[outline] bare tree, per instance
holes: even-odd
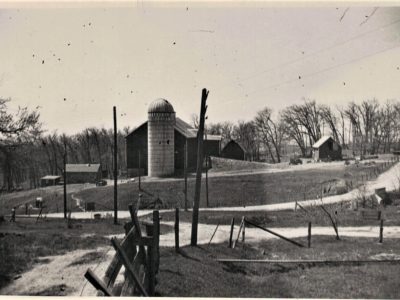
[[[285,126],[281,120],[275,121],[272,118],[272,110],[267,107],[257,113],[254,123],[258,134],[263,143],[267,148],[273,162],[281,162],[281,148],[285,133]]]

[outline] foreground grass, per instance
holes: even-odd
[[[385,240],[384,244],[377,244],[375,240],[363,238],[352,239],[346,238],[337,241],[332,237],[320,237],[314,236],[312,249],[299,248],[280,240],[272,240],[265,243],[254,245],[240,245],[234,249],[229,249],[224,245],[212,245],[208,247],[185,247],[182,254],[175,254],[172,249],[163,249],[159,279],[156,291],[162,296],[220,297],[311,298],[399,298],[398,279],[400,272],[400,264],[377,263],[373,264],[359,264],[341,265],[269,264],[218,263],[214,258],[283,259],[369,259],[383,252],[388,254],[399,253],[400,249],[400,243],[396,240]]]

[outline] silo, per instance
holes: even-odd
[[[172,175],[174,172],[174,138],[175,112],[173,107],[166,99],[157,99],[150,104],[148,111],[148,176],[152,177],[156,177]]]

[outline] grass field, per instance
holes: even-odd
[[[377,177],[375,172],[381,172],[390,167],[381,161],[375,163],[355,165],[333,164],[331,168],[319,168],[317,163],[313,169],[291,171],[290,168],[276,173],[250,174],[243,175],[210,177],[208,182],[209,192],[209,207],[230,206],[245,206],[280,203],[284,202],[318,198],[322,188],[333,187],[329,194],[336,194],[335,183],[342,185],[346,183],[355,187],[369,179]],[[157,199],[161,200],[160,208],[184,207],[184,180],[142,181],[142,188],[140,192],[137,181],[118,185],[118,197],[119,209],[127,210],[129,204],[137,202],[139,193],[142,194],[141,208],[151,208]],[[0,196],[0,214],[10,214],[11,208],[26,203],[34,205],[36,197],[42,197],[47,207],[43,212],[53,212],[62,211],[63,205],[62,187],[51,187],[41,189],[11,193]],[[68,209],[78,211],[71,197],[73,193],[75,197],[87,202],[94,202],[97,210],[113,210],[113,186],[87,188],[83,185],[68,185],[67,189],[68,195]],[[193,175],[188,182],[188,206],[191,207],[194,193],[195,181]],[[205,179],[203,175],[200,207],[206,207]],[[19,215],[25,213],[25,208],[21,207],[18,211]],[[326,183],[330,181],[334,183]]]
[[[183,255],[177,255],[170,249],[164,249],[162,253],[162,264],[157,289],[158,295],[178,297],[188,296],[215,297],[313,298],[399,298],[398,279],[400,265],[396,263],[352,264],[345,265],[311,264],[260,264],[222,263],[216,262],[214,258],[269,259],[329,259],[336,260],[349,259],[394,258],[393,253],[400,253],[400,243],[396,240],[387,240],[381,245],[374,240],[363,238],[352,239],[343,237],[339,242],[331,237],[315,236],[313,240],[313,248],[299,248],[279,240],[272,240],[267,243],[249,246],[240,244],[234,249],[230,249],[223,245],[212,245],[208,247],[188,247],[183,249]],[[382,256],[382,252],[387,254]]]
[[[245,206],[280,203],[291,201],[318,198],[323,187],[327,188],[329,184],[320,184],[327,181],[342,182],[347,181],[356,186],[365,181],[366,175],[383,166],[382,162],[371,165],[349,166],[341,165],[335,168],[327,169],[313,169],[293,172],[289,171],[274,173],[241,175],[221,177],[210,177],[208,182],[209,192],[209,207],[230,206]],[[152,208],[151,204],[160,198],[161,202],[160,208],[184,207],[184,182],[179,180],[174,181],[142,182],[142,190],[139,191],[137,182],[119,185],[118,194],[119,209],[126,210],[129,204],[137,202],[139,193],[142,194],[141,208]],[[107,186],[84,190],[75,194],[75,196],[87,202],[95,202],[97,210],[113,210],[113,187]],[[188,207],[192,206],[195,182],[192,177],[188,183]],[[205,180],[203,176],[200,206],[206,208]],[[336,194],[335,187],[330,194]]]

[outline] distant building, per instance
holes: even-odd
[[[99,180],[101,179],[101,171],[100,164],[66,164],[67,183],[95,183]]]
[[[186,149],[187,165],[189,171],[195,170],[197,163],[197,130],[176,116],[172,105],[166,99],[157,99],[150,104],[148,111],[148,120],[129,133],[125,138],[126,142],[127,169],[129,176],[137,176],[139,172],[147,175],[156,177],[161,176],[169,176],[178,173],[184,169],[185,148]],[[219,156],[221,137],[213,135],[204,135],[204,154],[207,156]],[[139,161],[139,152],[140,154],[140,164]]]
[[[43,177],[40,179],[40,186],[43,187],[58,185],[60,183],[61,177],[61,176],[52,175],[48,175]]]
[[[313,150],[313,158],[315,161],[324,160],[341,160],[342,158],[342,151],[341,147],[332,137],[328,136],[325,136],[320,139],[312,146]]]
[[[246,153],[243,147],[237,142],[233,140],[230,140],[223,148],[221,151],[221,157],[226,158],[240,160],[245,160],[246,156]]]

